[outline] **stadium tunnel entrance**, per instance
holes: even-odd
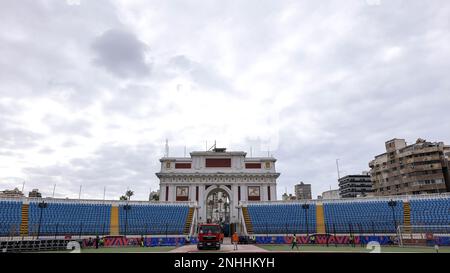
[[[225,237],[230,237],[234,229],[230,222],[230,217],[231,201],[228,192],[221,188],[216,188],[207,195],[205,204],[206,206],[206,219],[208,223],[216,223],[222,226]]]

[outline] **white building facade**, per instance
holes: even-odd
[[[272,157],[257,157],[247,158],[245,152],[239,151],[228,152],[223,148],[216,148],[211,151],[203,151],[191,152],[189,157],[164,157],[160,159],[162,169],[156,174],[160,181],[160,201],[174,202],[179,201],[197,202],[196,216],[198,223],[210,222],[233,223],[239,223],[239,201],[277,201],[277,179],[280,174],[276,172],[275,165],[276,159]]]
[[[328,200],[333,199],[340,199],[340,193],[339,189],[335,189],[333,190],[329,190],[322,193],[322,199]]]

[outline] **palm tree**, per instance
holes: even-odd
[[[128,197],[124,195],[123,194],[120,198],[121,201],[126,200],[128,200]]]
[[[135,195],[133,194],[135,193],[131,190],[127,190],[125,194],[128,198],[128,200],[131,200],[131,196]]]

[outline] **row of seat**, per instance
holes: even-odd
[[[369,202],[356,202],[324,203],[324,209],[326,230],[329,232],[348,233],[355,230],[362,229],[363,232],[378,233],[395,233],[398,225],[404,221],[404,209],[402,201],[398,201],[390,206],[388,202],[382,201],[373,201]]]
[[[39,202],[31,202],[29,206],[29,234],[35,234],[39,231],[40,235],[67,234],[105,234],[109,232],[110,228],[110,220],[111,206],[104,204],[88,204],[66,203],[47,203],[45,208],[39,207]]]
[[[382,200],[352,201],[323,201],[323,216],[326,233],[334,233],[362,232],[367,233],[392,233],[396,231],[396,226],[403,224],[405,220],[404,210],[410,210],[410,221],[412,225],[450,225],[450,197],[441,198],[413,199],[409,201],[409,206],[405,206],[401,200],[391,203]],[[28,234],[36,234],[39,229],[41,235],[48,234],[108,234],[111,230],[111,222],[112,210],[110,204],[86,204],[74,202],[59,203],[55,202],[47,203],[46,208],[41,208],[38,202],[30,202],[28,209]],[[132,203],[128,205],[120,205],[118,209],[119,234],[182,234],[187,220],[189,206],[182,204],[173,205],[157,204],[140,204]],[[311,233],[317,230],[316,219],[319,213],[315,204],[285,203],[263,204],[248,204],[248,211],[254,233]],[[22,202],[0,200],[0,236],[8,236],[12,234],[19,234],[22,221]]]
[[[435,199],[437,200],[429,199],[424,199],[422,200],[413,200],[410,202],[411,210],[415,212],[411,214],[411,225],[450,225],[450,204],[449,200],[443,199]]]
[[[182,234],[187,219],[189,207],[186,205],[183,206],[179,205],[134,205],[121,205],[119,208],[119,214],[120,234]]]
[[[303,233],[314,232],[316,228],[316,206],[312,204],[308,206],[306,206],[299,204],[266,205],[256,204],[248,206],[248,214],[249,212],[254,234],[255,233]]]
[[[110,234],[111,230],[111,205],[105,204],[92,204],[59,202],[47,202],[45,206],[39,205],[39,202],[30,202],[28,208],[28,234],[31,235],[72,235],[103,235]],[[141,234],[182,234],[184,226],[186,222],[189,208],[186,204],[173,205],[157,204],[129,204],[126,210],[124,205],[119,206],[119,217],[118,221],[120,233],[130,232]],[[23,202],[17,202],[0,200],[0,236],[19,236],[21,231]]]
[[[403,225],[405,221],[404,209],[410,209],[410,225],[450,225],[450,197],[440,197],[442,198],[419,199],[409,200],[410,208],[405,208],[402,199],[392,202],[382,200],[354,201],[323,201],[323,216],[325,227],[325,232],[330,233],[348,233],[352,232],[371,233],[395,233],[399,225]],[[305,209],[302,204],[249,204],[247,207],[254,233],[292,233],[299,232],[304,233],[312,230],[316,231],[316,209],[314,205],[309,205],[308,209]]]
[[[18,233],[19,231],[22,218],[21,212],[22,204],[21,202],[13,201],[0,201],[0,235],[8,235],[12,233]]]

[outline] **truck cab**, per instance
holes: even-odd
[[[223,239],[223,234],[220,225],[216,224],[200,224],[198,227],[198,240],[197,247],[200,251],[200,249],[213,248],[219,250]]]

